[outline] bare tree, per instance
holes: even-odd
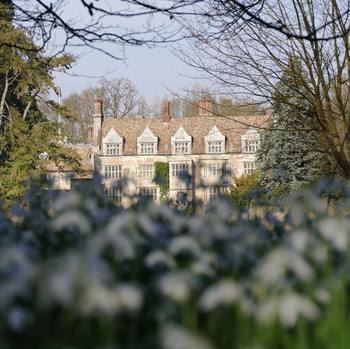
[[[317,124],[328,145],[331,154],[345,176],[350,176],[350,115],[349,111],[350,89],[349,83],[350,73],[350,44],[349,35],[350,19],[349,15],[350,3],[346,1],[334,0],[322,0],[318,1],[308,0],[276,0],[264,2],[264,9],[269,11],[271,19],[279,22],[281,27],[294,32],[286,39],[283,32],[272,30],[262,25],[243,26],[237,33],[237,27],[230,28],[229,23],[223,18],[214,19],[210,18],[201,23],[201,27],[187,26],[191,40],[187,49],[181,49],[180,54],[185,62],[196,68],[223,88],[231,91],[239,98],[254,98],[269,104],[273,98],[274,84],[279,80],[284,69],[294,60],[300,62],[302,69],[295,69],[295,78],[302,87],[303,95],[312,105],[316,111]],[[218,28],[217,33],[222,28],[220,36],[212,35],[211,28],[214,24]]]
[[[105,79],[101,81],[100,87],[98,88],[100,97],[103,99],[104,105],[104,112],[105,116],[114,117],[121,117],[134,116],[138,113],[136,108],[139,103],[139,98],[138,91],[129,79],[121,78],[120,79],[116,78],[116,79],[109,80]]]
[[[14,25],[19,28],[23,28],[28,31],[38,44],[38,47],[21,47],[20,43],[15,44],[2,37],[0,41],[0,45],[16,45],[23,49],[41,50],[50,45],[58,32],[63,39],[60,43],[59,50],[64,50],[70,45],[94,48],[116,58],[120,58],[121,53],[117,54],[104,48],[103,43],[127,45],[155,44],[180,40],[187,35],[181,31],[181,22],[185,20],[212,19],[225,23],[225,27],[213,25],[211,29],[211,35],[219,36],[228,30],[236,34],[247,25],[261,28],[281,33],[285,37],[289,37],[312,41],[317,40],[329,40],[337,36],[330,31],[324,37],[324,30],[330,28],[333,22],[338,25],[346,20],[349,14],[348,9],[343,10],[330,20],[326,19],[316,23],[311,30],[288,25],[274,15],[276,0],[162,0],[158,1],[142,0],[102,0],[98,1],[74,0],[75,6],[80,6],[79,10],[72,15],[70,10],[71,0],[1,0],[0,5],[10,6],[12,10],[11,14]],[[9,17],[8,12],[0,11],[0,21]],[[142,17],[142,25],[136,25],[132,19]],[[293,9],[292,1],[289,6]]]

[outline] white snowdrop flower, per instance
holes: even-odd
[[[192,263],[191,267],[191,271],[195,274],[197,275],[201,275],[205,276],[212,277],[216,274],[215,273],[213,269],[206,261],[201,259],[200,261],[195,261],[197,262]]]
[[[183,302],[187,300],[190,295],[192,285],[193,287],[194,280],[191,279],[191,275],[187,273],[183,272],[172,272],[174,273],[169,273],[161,278],[159,284],[161,292],[166,296],[178,302]]]
[[[252,314],[256,316],[259,321],[265,324],[269,323],[275,319],[277,314],[277,302],[276,298],[272,298],[265,300],[260,304],[258,305],[256,309]]]
[[[326,247],[319,242],[310,252],[311,252],[311,256],[313,257],[314,261],[320,264],[323,264],[327,262],[328,260],[328,251]]]
[[[154,238],[159,230],[157,224],[147,215],[145,214],[141,214],[137,216],[137,221],[140,226],[141,229],[148,235]]]
[[[282,325],[288,328],[293,327],[296,323],[299,316],[303,316],[308,320],[313,320],[317,318],[320,313],[318,309],[314,303],[310,300],[304,296],[294,293],[289,293],[284,295],[279,299],[278,312],[279,318],[282,323]]]
[[[273,285],[284,277],[286,272],[289,270],[293,271],[301,280],[306,281],[311,279],[314,274],[313,270],[309,264],[297,253],[289,249],[282,247],[277,248],[269,254],[258,269],[258,275],[266,282]]]
[[[344,251],[348,250],[349,242],[350,222],[344,218],[332,218],[328,217],[319,221],[318,226],[321,233],[323,237],[332,243],[334,247],[340,251]]]
[[[59,270],[50,271],[48,270],[48,274],[42,288],[41,293],[41,298],[44,303],[48,302],[52,299],[64,305],[68,305],[73,303],[74,295],[75,275],[78,274],[78,270],[79,268],[76,261],[71,256],[67,256],[67,262],[62,265]]]
[[[87,218],[85,215],[77,211],[67,211],[63,213],[58,217],[53,220],[52,228],[56,231],[58,231],[62,230],[66,228],[78,228],[80,232],[85,233],[86,233],[90,232],[91,228]]]
[[[59,196],[54,202],[53,208],[55,212],[59,211],[63,211],[66,210],[70,208],[79,206],[80,203],[81,205],[81,199],[78,193],[72,191],[70,192],[64,193]]]
[[[311,279],[314,275],[314,273],[313,269],[310,265],[303,257],[296,253],[294,253],[290,251],[288,257],[288,264],[289,268],[295,272],[296,276],[300,278],[303,281],[307,281]]]
[[[328,291],[324,288],[319,288],[315,289],[314,293],[316,300],[320,302],[321,303],[326,304],[330,302],[331,298],[331,297]]]
[[[199,303],[201,309],[208,311],[212,310],[218,306],[223,305],[230,305],[240,300],[243,294],[240,286],[234,282],[229,280],[222,280],[206,289],[200,298]]]
[[[84,290],[78,300],[80,311],[86,314],[98,313],[106,315],[113,315],[123,310],[132,311],[136,311],[142,306],[142,293],[134,286],[125,284],[112,288],[108,287],[96,282],[91,282],[85,285]]]
[[[145,263],[147,267],[152,268],[156,267],[160,265],[164,265],[171,269],[175,267],[176,266],[176,262],[174,261],[173,257],[163,251],[159,250],[155,250],[148,254],[145,259]]]
[[[167,324],[163,329],[161,335],[161,344],[163,349],[213,349],[213,346],[207,341],[205,339],[194,334],[177,325]]]
[[[105,229],[102,233],[98,238],[97,242],[98,246],[110,244],[116,251],[119,256],[123,258],[133,258],[135,255],[135,248],[134,244],[130,235],[130,229],[124,229],[129,226],[132,219],[131,215],[127,214],[121,214],[116,217],[111,219],[111,220]]]
[[[114,289],[108,289],[108,288],[96,283],[85,285],[84,290],[78,299],[79,303],[78,307],[82,313],[89,314],[98,313],[106,315],[113,315],[121,309],[122,305],[120,296],[118,290]]]
[[[307,232],[302,230],[298,230],[298,231],[293,232],[289,238],[289,240],[293,248],[299,253],[303,253],[306,251],[309,241],[309,235],[311,235]]]
[[[143,301],[142,293],[141,293],[140,289],[133,285],[127,284],[121,284],[123,285],[119,285],[117,289],[119,293],[120,300],[123,307],[124,308],[131,311],[136,311],[140,309],[142,305]]]
[[[200,248],[197,242],[192,237],[186,236],[182,236],[174,238],[170,241],[169,250],[173,255],[176,255],[180,253],[189,253],[193,256],[198,256],[200,253]]]

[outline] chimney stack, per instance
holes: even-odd
[[[100,147],[101,133],[102,126],[103,120],[103,114],[102,99],[95,96],[94,101],[94,110],[93,121],[92,142],[94,146],[96,146]]]
[[[207,99],[203,99],[199,101],[199,116],[212,116],[213,114],[213,103],[211,100]]]
[[[169,123],[170,121],[170,102],[168,100],[164,100],[162,106],[162,115],[163,123]]]
[[[101,118],[103,113],[102,106],[102,98],[95,97],[94,100],[94,117]]]

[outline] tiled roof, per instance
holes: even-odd
[[[171,152],[171,138],[176,132],[181,125],[191,137],[192,135],[192,154],[201,154],[205,152],[205,145],[204,140],[213,126],[217,126],[219,130],[226,138],[226,153],[241,152],[241,136],[252,126],[258,128],[266,126],[269,115],[254,115],[252,116],[241,116],[229,117],[213,116],[181,117],[171,118],[169,123],[164,123],[162,119],[120,118],[105,118],[102,125],[102,139],[113,126],[118,134],[124,138],[124,146],[123,155],[133,155],[137,154],[137,137],[139,137],[147,126],[150,128],[154,135],[158,137],[158,154],[167,154]]]

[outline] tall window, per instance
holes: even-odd
[[[139,178],[148,179],[153,179],[154,175],[154,165],[152,164],[142,164],[138,166],[138,174]]]
[[[106,155],[110,156],[121,155],[122,144],[118,143],[110,143],[105,145],[106,147]]]
[[[171,165],[172,172],[172,176],[175,177],[188,176],[189,174],[189,165],[186,163],[177,163]]]
[[[184,141],[176,141],[175,140],[174,145],[175,154],[189,154],[190,152],[190,142]]]
[[[258,150],[259,146],[259,141],[257,140],[245,140],[244,143],[244,151],[248,153],[254,153]]]
[[[225,188],[217,186],[211,186],[213,187],[209,187],[205,188],[204,194],[204,198],[206,202],[207,202],[219,196],[219,195],[223,194]]]
[[[208,141],[208,153],[223,153],[224,143],[223,141]]]
[[[145,188],[140,188],[139,192],[141,197],[147,198],[151,198],[153,202],[156,202],[157,200],[157,188],[155,187],[143,187]]]
[[[217,176],[219,177],[224,175],[225,173],[225,163],[220,163],[220,162],[218,163],[209,163],[204,165],[203,170],[203,176]]]
[[[107,200],[112,203],[115,204],[120,204],[122,200],[122,189],[118,188],[109,188],[105,190],[105,192],[107,196]]]
[[[243,163],[243,174],[246,175],[250,174],[256,169],[256,165],[255,161],[247,161]]]
[[[141,142],[140,145],[140,153],[144,155],[155,154],[155,150],[156,144],[153,142]]]
[[[119,165],[109,165],[104,167],[104,172],[105,178],[121,178],[122,176],[122,167]]]

